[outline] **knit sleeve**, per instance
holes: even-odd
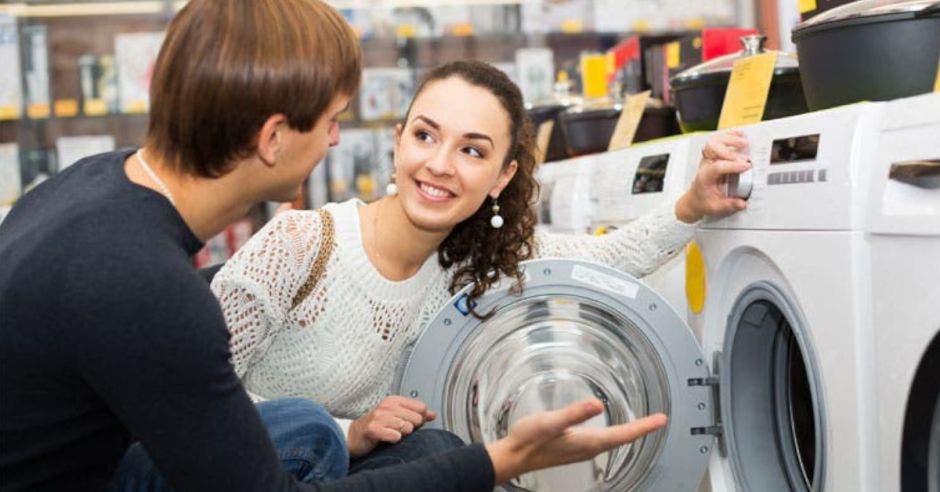
[[[238,376],[243,379],[254,361],[263,356],[279,330],[287,326],[287,314],[294,296],[306,280],[313,262],[318,252],[321,222],[317,213],[309,211],[292,211],[279,214],[254,235],[225,265],[215,276],[211,285],[213,293],[218,297],[231,336],[230,345],[233,365]]]
[[[686,224],[677,219],[671,204],[652,211],[603,236],[595,236],[552,233],[540,230],[535,233],[536,257],[558,257],[589,260],[608,265],[639,277],[649,274],[674,256],[687,244],[696,228],[696,224]]]

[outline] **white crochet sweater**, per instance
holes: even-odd
[[[318,213],[311,211],[292,211],[277,215],[247,242],[214,278],[211,288],[220,300],[231,335],[232,364],[247,388],[256,397],[271,398],[297,395],[317,401],[337,417],[356,418],[371,410],[386,396],[406,346],[414,342],[422,330],[452,295],[447,291],[452,271],[442,270],[433,254],[413,277],[403,281],[388,281],[373,267],[363,250],[357,199],[325,206],[334,216],[336,243],[324,273],[305,301],[289,313],[291,299],[306,279],[317,255],[321,226]],[[675,255],[690,239],[695,227],[678,221],[671,206],[650,213],[605,236],[565,235],[536,232],[537,257],[564,257],[598,261],[638,276],[646,275]]]

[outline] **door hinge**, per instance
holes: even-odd
[[[719,453],[721,457],[727,457],[727,449],[725,443],[725,434],[722,419],[720,399],[721,394],[720,390],[719,367],[721,356],[721,351],[716,351],[713,355],[712,375],[702,378],[691,378],[687,381],[689,386],[707,386],[711,389],[714,408],[714,417],[715,421],[712,425],[690,428],[691,435],[701,435],[706,434],[714,436],[716,439]]]

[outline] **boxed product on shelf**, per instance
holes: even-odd
[[[47,29],[45,25],[29,25],[21,27],[23,44],[22,51],[22,68],[25,85],[25,99],[27,116],[34,119],[48,118],[50,114],[50,95]]]
[[[0,120],[16,119],[20,116],[23,103],[22,98],[19,46],[15,19],[8,15],[0,14],[0,66],[4,67],[5,76],[0,78]]]
[[[550,48],[523,48],[515,51],[516,80],[527,103],[532,103],[546,99],[552,95],[555,76],[554,54]]]
[[[117,79],[115,68],[114,55],[93,55],[89,54],[80,56],[78,60],[79,76],[83,106],[85,114],[95,115],[103,113],[115,113],[119,112]]]
[[[115,138],[111,135],[84,135],[82,136],[64,136],[56,139],[56,150],[58,158],[58,171],[61,171],[83,158],[89,156],[111,151],[115,149]]]
[[[390,136],[390,129],[378,130],[366,128],[344,130],[339,145],[331,149],[328,157],[329,197],[330,201],[344,201],[354,197],[365,201],[372,201],[384,195],[391,168],[391,152],[394,145],[393,133]]]
[[[359,110],[361,119],[365,121],[394,119],[403,118],[415,90],[415,80],[413,70],[405,68],[368,68],[363,70],[361,87],[359,93]]]
[[[17,143],[4,143],[0,145],[0,206],[11,205],[20,195],[22,191],[21,175],[19,161],[19,151]]]
[[[143,113],[149,110],[149,86],[155,61],[164,37],[164,32],[136,32],[116,34],[114,41],[120,111],[127,113]]]
[[[215,265],[223,262],[232,257],[238,249],[248,241],[253,233],[253,226],[250,219],[245,218],[228,225],[223,231],[206,241],[205,245],[193,258],[193,262],[196,268],[203,268]]]

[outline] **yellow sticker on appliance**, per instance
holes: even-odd
[[[686,258],[685,269],[686,279],[685,290],[689,308],[694,314],[699,314],[703,311],[707,294],[707,287],[706,270],[703,256],[701,250],[695,241],[689,243],[686,249]]]
[[[624,103],[613,133],[609,142],[608,150],[613,151],[629,147],[632,143],[643,116],[646,105],[651,93],[649,90],[641,93],[628,96]]]
[[[798,8],[800,14],[806,13],[817,9],[817,4],[816,0],[798,0]]]
[[[735,62],[729,81],[719,120],[718,129],[724,129],[760,122],[764,112],[777,58],[777,51],[773,51],[741,59]]]

